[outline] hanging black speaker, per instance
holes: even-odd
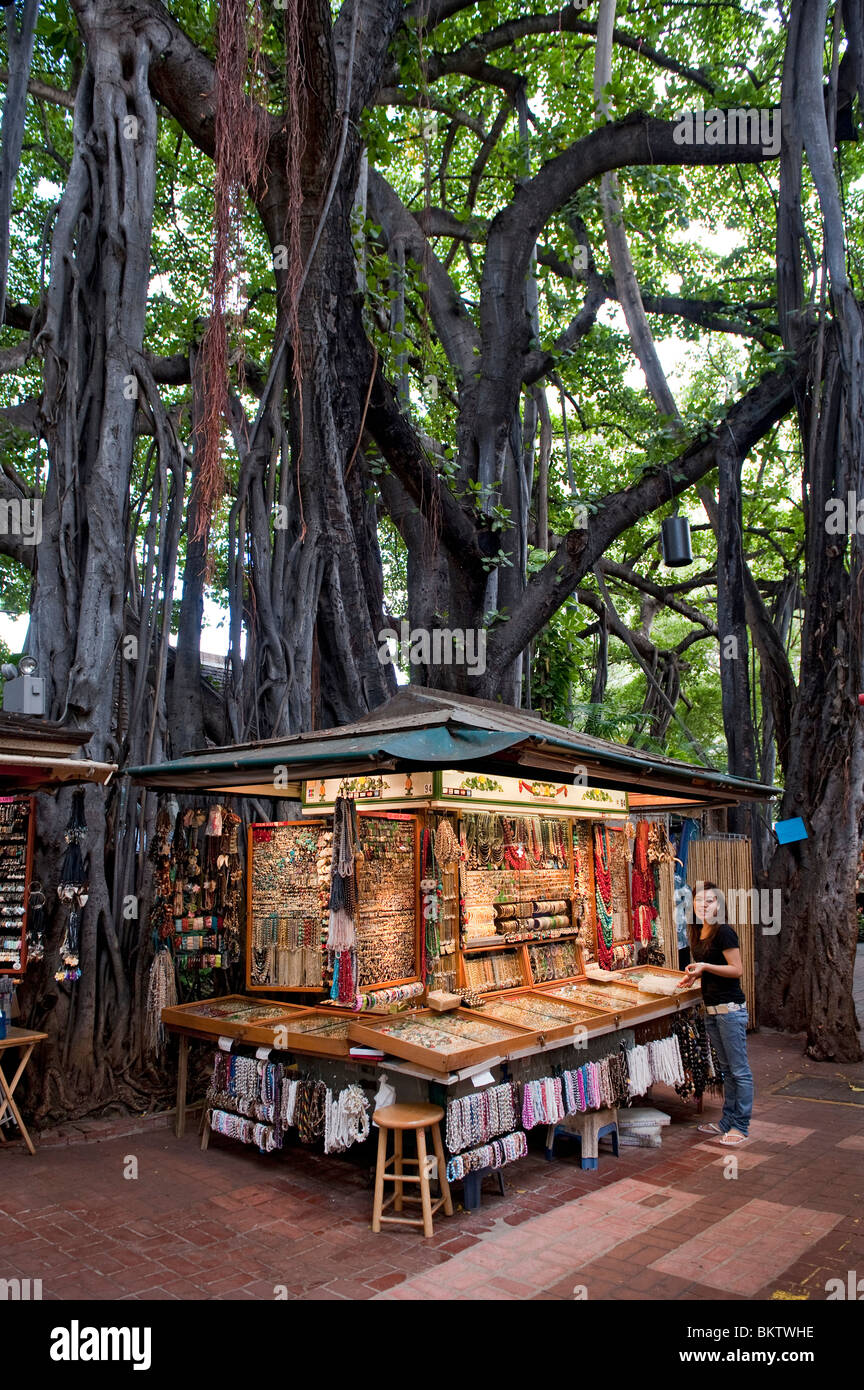
[[[661,539],[663,559],[665,564],[670,567],[685,567],[693,562],[689,518],[676,514],[663,519],[661,530]]]

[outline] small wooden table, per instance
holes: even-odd
[[[28,1064],[36,1044],[46,1039],[48,1035],[42,1032],[11,1026],[8,1030],[5,1038],[0,1039],[0,1141],[4,1144],[8,1141],[3,1131],[2,1122],[8,1109],[12,1115],[31,1155],[35,1155],[35,1147],[13,1098],[17,1086]],[[13,1048],[22,1048],[23,1052],[11,1081],[7,1080],[2,1067],[2,1053]]]

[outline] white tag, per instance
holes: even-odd
[[[494,1082],[494,1077],[492,1072],[488,1070],[471,1077],[472,1082],[475,1087],[485,1086]]]
[[[271,1049],[265,1046],[263,1046],[256,1049],[256,1059],[263,1061],[267,1061],[269,1058]]]
[[[228,1052],[230,1052],[234,1039],[226,1036],[219,1036],[218,1042],[219,1049]]]

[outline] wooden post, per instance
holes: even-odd
[[[178,1068],[176,1102],[175,1132],[176,1138],[182,1138],[185,1130],[188,1066],[189,1038],[181,1034],[179,1041]]]

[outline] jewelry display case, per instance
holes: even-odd
[[[606,1012],[619,1012],[645,1002],[634,985],[630,987],[610,985],[591,979],[544,987],[543,992],[557,998],[569,1000],[575,1003]]]
[[[278,1021],[267,1029],[269,1045],[281,1051],[332,1057],[348,1057],[350,1053],[352,1018],[347,1015],[338,1015],[329,1010],[305,1010]]]
[[[184,1030],[198,1034],[229,1037],[245,1042],[272,1046],[272,1028],[304,1012],[302,1006],[268,999],[254,998],[238,995],[228,995],[219,998],[172,1006],[162,1009],[162,1023],[172,1030]]]
[[[624,1026],[645,1017],[656,1015],[658,1009],[668,1008],[670,1012],[677,1010],[680,1003],[693,1003],[699,996],[699,991],[689,991],[671,996],[650,995],[639,990],[636,985],[619,983],[619,974],[624,972],[617,972],[611,977],[612,983],[601,982],[594,978],[552,986],[543,986],[543,992],[552,996],[603,1011],[608,1015],[612,1015]]]
[[[486,1003],[481,1010],[475,1010],[480,1016],[537,1030],[541,1042],[559,1041],[573,1037],[581,1028],[591,1032],[592,1028],[611,1021],[609,1013],[576,1004],[537,992],[533,993],[500,995]]]
[[[349,1030],[351,1039],[432,1070],[447,1073],[495,1058],[502,1059],[537,1042],[537,1031],[488,1018],[481,1014],[461,1009],[447,1014],[438,1014],[425,1010],[382,1021],[360,1018],[351,1020]]]

